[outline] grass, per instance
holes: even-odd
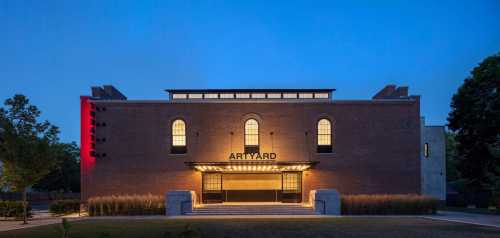
[[[118,237],[122,238],[143,237],[156,237],[160,238],[169,237],[219,237],[223,238],[230,237],[256,237],[260,238],[273,237],[285,237],[289,238],[300,237],[363,237],[367,238],[378,237],[388,237],[392,238],[399,237],[419,238],[430,237],[436,238],[495,237],[500,237],[500,229],[496,229],[487,227],[409,217],[384,217],[380,218],[358,217],[343,217],[341,218],[299,219],[253,219],[211,220],[184,220],[146,219],[128,220],[113,219],[99,220],[86,220],[71,223],[70,238],[77,238],[91,237],[96,238],[109,238]],[[0,238],[29,238],[33,237],[44,238],[61,237],[60,224],[5,232],[0,232]],[[194,236],[180,236],[188,223]]]

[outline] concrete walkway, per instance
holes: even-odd
[[[438,211],[438,215],[428,216],[424,216],[424,218],[446,221],[457,222],[469,224],[479,225],[493,227],[500,229],[500,216],[498,215],[477,214],[471,213],[460,212],[446,211]]]
[[[0,220],[0,232],[4,231],[21,229],[46,225],[61,223],[63,217],[45,217],[41,218],[37,218],[28,220],[28,224],[22,224],[22,221],[16,220]],[[64,216],[64,218],[66,218],[70,221],[76,221],[81,220],[86,218],[84,217],[79,217],[76,215],[70,215],[68,216]]]

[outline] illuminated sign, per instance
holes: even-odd
[[[276,153],[231,153],[229,157],[229,160],[241,160],[245,161],[247,160],[251,161],[260,160],[275,160],[277,156]]]

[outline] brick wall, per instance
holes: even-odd
[[[96,142],[96,152],[101,155],[105,153],[106,157],[97,157],[94,169],[82,181],[82,198],[99,195],[142,193],[164,194],[167,190],[178,189],[190,189],[200,193],[201,185],[201,173],[189,169],[183,162],[190,161],[228,161],[230,152],[243,152],[244,121],[251,117],[259,120],[260,130],[260,151],[277,153],[277,161],[302,161],[307,160],[320,161],[316,167],[304,173],[303,181],[304,191],[303,196],[306,201],[310,189],[327,188],[337,188],[341,194],[366,193],[420,193],[420,172],[419,155],[420,151],[419,108],[419,100],[406,100],[342,101],[306,103],[245,103],[232,102],[218,103],[183,103],[116,101],[95,101],[95,105],[106,110],[97,111],[96,121],[107,125],[96,127],[96,139],[106,138],[105,142]],[[316,121],[324,117],[329,118],[333,125],[333,144],[334,152],[330,154],[316,154]],[[171,133],[171,122],[178,118],[184,119],[187,126],[187,155],[170,155]]]

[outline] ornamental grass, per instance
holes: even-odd
[[[88,199],[88,208],[89,216],[116,216],[123,215],[127,216],[134,215],[165,215],[165,200],[163,196],[149,194],[141,195],[133,194],[135,195],[118,195],[94,197]]]
[[[342,214],[347,215],[403,215],[426,214],[435,214],[438,206],[438,200],[432,197],[419,195],[410,194],[402,195],[381,194],[379,195],[346,195],[342,196],[341,201],[342,201],[341,206]]]

